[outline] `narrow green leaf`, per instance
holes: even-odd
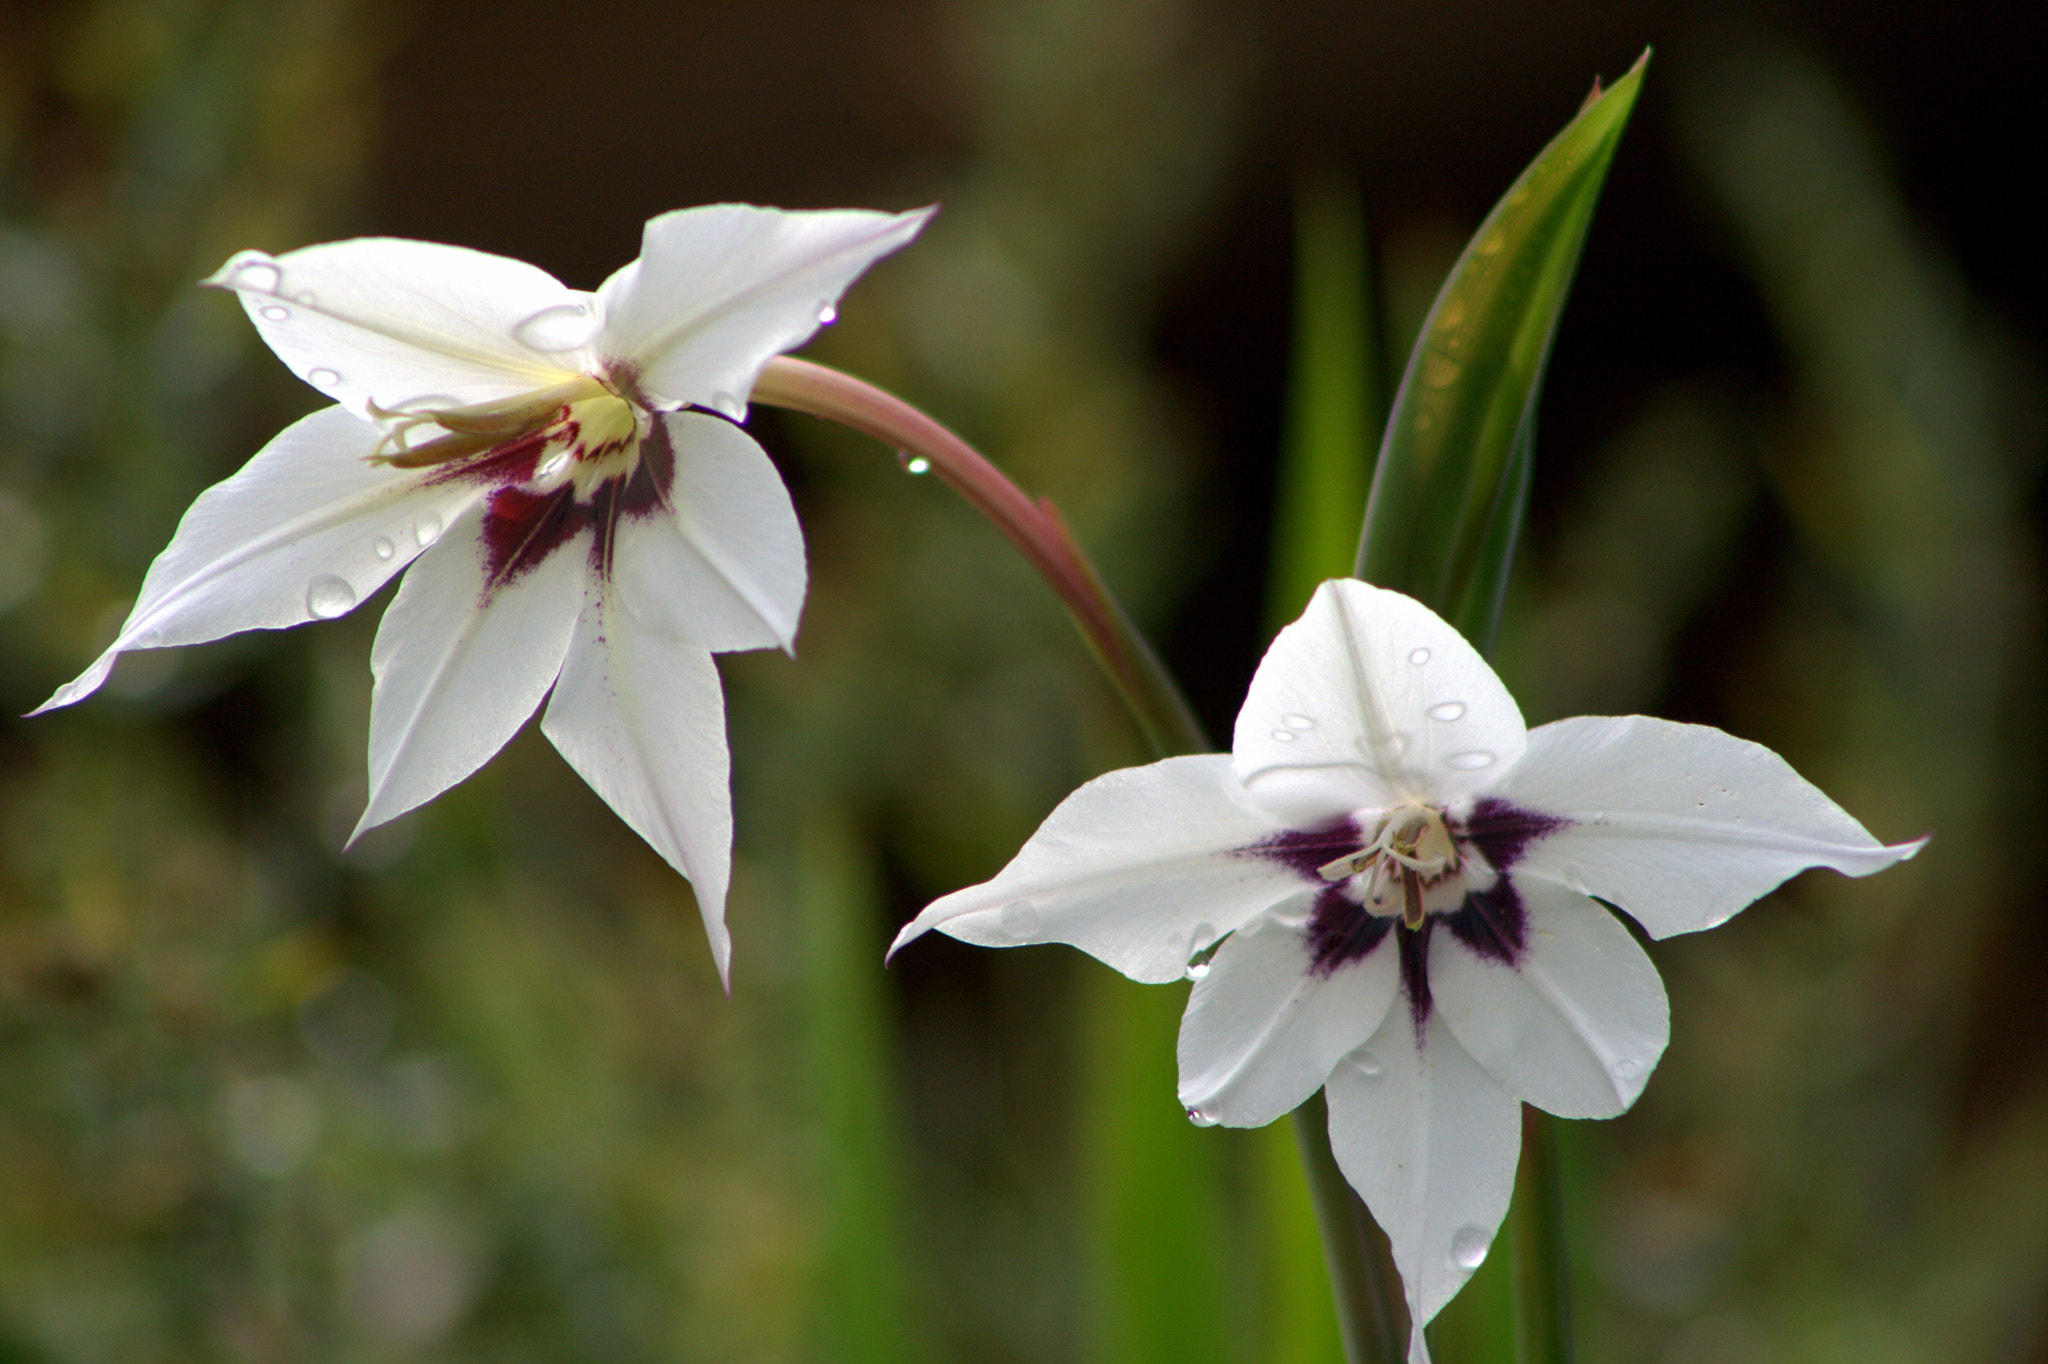
[[[1391,412],[1367,508],[1357,558],[1358,577],[1416,595],[1481,642],[1490,637],[1526,495],[1535,403],[1555,330],[1604,177],[1640,87],[1644,56],[1615,86],[1592,99],[1510,188],[1460,258],[1424,325]]]
[[[1275,630],[1299,615],[1319,581],[1347,573],[1370,482],[1382,412],[1377,341],[1367,286],[1367,241],[1359,198],[1349,182],[1327,174],[1306,180],[1297,193],[1292,352],[1290,358],[1288,417],[1277,482],[1267,597],[1269,627]]]

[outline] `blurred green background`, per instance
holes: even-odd
[[[1534,509],[1500,655],[1530,719],[1638,710],[1720,725],[1776,747],[1888,840],[1936,832],[1915,863],[1866,883],[1807,876],[1715,933],[1656,947],[1675,1010],[1672,1048],[1640,1105],[1615,1123],[1563,1125],[1584,1357],[1598,1361],[2048,1361],[2048,931],[2025,857],[2043,815],[2040,558],[2047,272],[2019,198],[2039,173],[2041,14],[1993,4],[1527,6],[1088,0],[466,3],[384,0],[12,0],[0,9],[0,712],[28,711],[95,656],[188,502],[316,400],[261,349],[232,300],[192,287],[235,250],[382,232],[519,255],[584,288],[633,255],[646,216],[703,201],[945,208],[921,242],[862,281],[812,351],[920,402],[1061,508],[1223,734],[1260,651],[1275,467],[1290,430],[1297,224],[1319,221],[1375,313],[1369,412],[1465,235],[1591,85],[1658,47],[1565,316],[1540,427]],[[921,942],[884,974],[882,945],[931,896],[990,874],[1079,780],[1145,755],[1072,629],[999,539],[932,482],[836,428],[764,412],[752,422],[796,489],[814,578],[798,656],[727,656],[739,834],[733,998],[720,992],[686,888],[530,733],[447,797],[340,851],[362,801],[372,606],[339,623],[125,660],[105,692],[70,712],[0,723],[0,1364],[205,1361],[1289,1361],[1334,1360],[1324,1287],[1285,1133],[1194,1132],[1174,1105],[1171,1042],[1183,990],[1134,986],[1075,953]],[[1443,1318],[1442,1359],[1502,1359],[1493,1263]]]

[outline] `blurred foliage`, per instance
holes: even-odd
[[[932,940],[875,971],[892,926],[926,897],[991,873],[1074,783],[1143,755],[1068,624],[989,529],[875,447],[807,420],[762,418],[758,430],[795,482],[814,570],[799,655],[729,658],[739,830],[734,997],[723,997],[684,888],[531,733],[431,807],[341,851],[362,798],[371,610],[322,627],[125,660],[106,693],[66,713],[0,724],[0,1361],[968,1359],[1313,1359],[1270,1134],[1193,1132],[1175,1110],[1170,1039],[1183,991],[1135,987],[1065,952],[983,953]],[[1778,747],[1887,838],[1937,832],[1915,864],[1869,883],[1806,880],[1712,935],[1659,945],[1678,1031],[1637,1113],[1567,1129],[1587,1359],[2007,1361],[2039,1357],[2048,1253],[2048,1100],[2017,853],[2039,806],[2038,569],[2025,511],[2038,473],[2038,371],[1963,286],[1824,71],[1756,45],[1684,87],[1698,184],[1768,310],[1787,373],[1778,388],[1711,370],[1656,388],[1534,532],[1501,650],[1530,717],[1642,708],[1719,723]],[[381,229],[355,206],[378,151],[378,84],[423,77],[393,61],[408,15],[385,0],[55,0],[0,10],[0,702],[19,715],[92,658],[187,504],[314,400],[262,351],[232,302],[190,287],[230,253]],[[928,238],[858,287],[817,352],[931,409],[1061,508],[1141,620],[1164,621],[1218,552],[1203,408],[1153,363],[1162,293],[1202,238],[1253,115],[1254,45],[1208,10],[1164,0],[942,5],[930,48],[959,104],[948,155],[875,192],[874,207],[945,202]],[[1391,223],[1381,289],[1398,338],[1448,266]]]

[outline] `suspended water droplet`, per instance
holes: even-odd
[[[394,557],[396,550],[394,542],[388,538],[379,536],[373,542],[373,551],[379,559],[388,561]]]
[[[1418,647],[1411,651],[1408,657],[1410,663],[1418,666],[1426,664],[1431,656],[1431,651],[1425,647]]]
[[[291,316],[290,310],[282,305],[267,305],[260,309],[260,316],[266,320],[277,322],[288,320]]]
[[[1192,981],[1204,980],[1211,970],[1211,963],[1207,961],[1197,961],[1190,963],[1186,969],[1186,978]]]
[[[587,303],[574,302],[554,305],[539,311],[513,326],[512,333],[515,340],[532,349],[546,353],[555,353],[575,349],[587,344],[595,328],[595,315]]]
[[[1361,1076],[1368,1079],[1377,1079],[1383,1074],[1383,1064],[1376,1054],[1370,1051],[1361,1051],[1352,1058],[1351,1063],[1354,1070]]]
[[[1450,701],[1431,706],[1426,713],[1431,719],[1443,722],[1449,722],[1461,719],[1467,712],[1467,704],[1457,701]]]
[[[1190,1108],[1186,1110],[1188,1119],[1195,1125],[1203,1127],[1208,1127],[1216,1125],[1218,1121],[1216,1117],[1196,1108]]]
[[[906,472],[912,475],[922,475],[928,473],[931,467],[930,461],[922,457],[914,457],[907,460],[904,466]]]
[[[278,266],[268,259],[254,259],[243,263],[237,267],[230,282],[232,288],[262,292],[276,292],[281,284],[281,272]]]
[[[1020,938],[1029,937],[1037,931],[1041,923],[1041,914],[1031,901],[1019,899],[1004,905],[998,915],[1000,926],[1010,936]]]
[[[821,305],[817,314],[817,319],[820,325],[831,325],[836,321],[838,313],[833,303],[828,302]]]
[[[422,548],[430,546],[438,540],[444,529],[444,524],[439,514],[430,511],[420,516],[415,524],[414,530],[416,539]]]
[[[306,376],[307,381],[315,387],[326,388],[340,383],[341,377],[337,371],[330,368],[320,367],[309,371]]]
[[[1459,1229],[1453,1236],[1450,1249],[1450,1258],[1456,1267],[1468,1271],[1477,1269],[1486,1257],[1491,1239],[1485,1231],[1475,1225],[1468,1225]]]
[[[1447,761],[1452,768],[1471,771],[1486,769],[1497,761],[1497,755],[1491,752],[1482,750],[1474,750],[1450,755]]]
[[[356,605],[357,599],[354,589],[342,578],[332,575],[323,575],[312,580],[307,593],[307,607],[313,616],[323,619],[332,619],[344,615]]]
[[[1291,713],[1282,716],[1282,723],[1291,729],[1302,731],[1310,730],[1315,728],[1315,721],[1306,715]]]
[[[1285,729],[1276,729],[1271,732],[1272,739],[1278,742],[1289,743],[1296,741],[1298,736],[1295,732]]]
[[[709,404],[712,410],[736,422],[744,419],[746,410],[745,402],[739,397],[729,392],[721,392],[713,395]]]

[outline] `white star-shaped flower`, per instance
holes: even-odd
[[[1482,1262],[1509,1203],[1520,1140],[1520,1100],[1565,1117],[1613,1117],[1634,1102],[1668,1042],[1668,1006],[1658,973],[1627,928],[1592,896],[1621,907],[1655,939],[1716,926],[1799,870],[1820,865],[1861,877],[1912,855],[1925,841],[1886,847],[1772,751],[1714,729],[1642,717],[1576,718],[1528,730],[1504,685],[1463,637],[1417,601],[1352,580],[1322,584],[1301,620],[1279,633],[1256,673],[1236,726],[1232,754],[1180,757],[1099,777],[1068,797],[995,879],[936,901],[900,933],[895,948],[933,928],[977,945],[1068,942],[1142,982],[1195,978],[1179,1041],[1180,1099],[1195,1122],[1261,1126],[1325,1089],[1332,1147],[1343,1171],[1389,1236],[1413,1320],[1410,1361],[1427,1360],[1421,1330]]]
[[[542,729],[586,781],[693,885],[721,976],[730,962],[724,916],[732,827],[722,693],[711,653],[791,645],[807,583],[802,541],[788,492],[763,451],[737,427],[762,366],[831,322],[838,297],[871,263],[911,241],[931,213],[799,212],[721,205],[667,213],[646,223],[641,255],[590,293],[569,289],[535,266],[463,248],[398,239],[356,239],[271,256],[245,251],[207,282],[237,293],[265,341],[294,372],[337,402],[285,429],[234,476],[201,494],[147,574],[132,613],[105,655],[40,709],[69,705],[101,686],[119,654],[343,615],[412,563],[373,646],[368,802],[357,833],[420,805],[472,773],[516,732],[553,688]]]

